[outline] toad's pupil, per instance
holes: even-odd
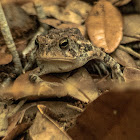
[[[61,40],[59,44],[60,48],[63,49],[67,48],[68,44],[68,40],[66,38],[65,40]]]

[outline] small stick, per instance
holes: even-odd
[[[47,34],[47,30],[48,31],[50,27],[48,25],[41,22],[42,20],[46,19],[46,15],[40,2],[40,0],[35,0],[34,2],[34,6],[39,20],[41,25],[46,31]]]
[[[18,112],[16,111],[20,111],[19,110],[27,100],[28,99],[25,99],[21,100],[13,110],[7,115],[9,119],[9,117],[11,117],[16,113]]]
[[[77,111],[81,113],[81,112],[85,111],[84,110],[76,106],[72,106],[74,105],[67,104],[67,108],[68,107]]]
[[[5,41],[7,46],[13,57],[13,61],[15,65],[15,71],[18,75],[19,74],[22,72],[22,67],[18,52],[17,53],[16,47],[11,34],[10,29],[6,20],[6,18],[4,12],[2,8],[1,1],[0,3],[0,28]]]
[[[2,82],[1,87],[1,88],[5,88],[9,86],[11,84],[12,80],[9,76],[8,78],[7,78]]]
[[[120,44],[119,48],[124,51],[125,51],[130,54],[140,59],[140,54],[136,52],[129,47],[125,47],[121,45]]]
[[[36,32],[31,40],[27,46],[22,52],[23,57],[25,58],[27,54],[35,48],[35,39],[36,39],[38,35],[42,34],[44,31],[45,30],[41,27],[40,27],[37,32]]]
[[[36,46],[35,45],[35,39],[36,39],[38,35],[42,34],[44,32],[44,28],[42,27],[40,27],[37,32],[36,32],[31,40],[27,46],[22,52],[23,57],[24,59],[27,55],[28,54],[30,53],[30,57],[28,61],[30,62],[26,63],[24,68],[23,69],[23,73],[24,73],[31,68],[34,63],[35,59],[33,53],[34,50]]]

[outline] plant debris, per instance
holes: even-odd
[[[12,140],[16,139],[25,140],[36,140],[40,139],[44,140],[57,139],[55,140],[70,139],[93,139],[98,140],[103,139],[140,139],[139,129],[140,125],[139,120],[140,86],[140,19],[140,4],[139,0],[46,0],[28,0],[1,0],[0,5],[0,37],[0,128],[0,139],[5,140]]]

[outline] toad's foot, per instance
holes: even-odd
[[[32,83],[36,83],[41,85],[39,86],[45,86],[49,88],[53,88],[52,89],[56,87],[62,86],[63,84],[62,83],[54,82],[50,82],[42,80],[39,76],[35,74],[31,74],[30,76],[29,74],[29,78]]]
[[[90,59],[97,59],[101,60],[112,69],[112,73],[115,74],[116,78],[120,81],[118,82],[123,82],[124,80],[123,74],[121,70],[120,65],[110,56],[101,50],[100,48],[94,47],[94,50],[92,54]]]

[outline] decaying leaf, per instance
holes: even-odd
[[[136,81],[140,81],[140,70],[135,68],[130,67],[126,67],[123,72],[124,78],[126,82]]]
[[[117,48],[115,52],[112,53],[114,54],[110,55],[120,64],[124,66],[129,67],[137,68],[137,67],[133,58],[126,52],[122,50],[118,49]]]
[[[107,0],[109,1],[116,6],[122,6],[129,3],[131,0]]]
[[[64,74],[64,79],[51,75],[45,75],[42,77],[45,81],[50,82],[54,82],[58,83],[58,86],[50,87],[46,85],[36,84],[31,83],[29,80],[29,74],[31,71],[24,74],[22,74],[15,80],[13,85],[9,88],[2,92],[3,97],[5,93],[11,96],[16,99],[21,99],[19,98],[27,97],[31,99],[33,98],[46,97],[46,98],[61,97],[69,96],[77,99],[84,102],[90,102],[97,98],[98,96],[98,92],[95,85],[94,86],[94,82],[89,74],[85,69],[81,70],[79,69],[74,75],[68,78],[67,79],[67,75]]]
[[[41,22],[52,26],[56,28],[57,28],[57,26],[61,24],[61,21],[56,19],[50,18],[46,19],[42,19]]]
[[[110,2],[104,0],[100,0],[96,5],[94,5],[86,21],[86,24],[89,37],[92,42],[95,46],[100,47],[105,49],[105,52],[110,53],[114,51],[118,46],[122,38],[122,34],[123,24],[122,17],[120,13]]]
[[[78,70],[74,75],[70,77],[65,81],[63,81],[63,83],[68,92],[68,93],[70,96],[80,100],[84,102],[90,102],[94,100],[99,96],[98,91],[96,88],[95,84],[93,80],[89,74],[86,69],[82,68]]]
[[[46,20],[41,20],[43,24],[44,23],[50,25],[56,28],[60,29],[64,28],[62,29],[67,28],[78,28],[81,32],[84,37],[86,33],[86,29],[84,25],[82,25],[74,23],[61,23],[61,21],[56,19],[44,19]]]
[[[81,139],[86,140],[84,139],[91,140],[111,140],[115,139],[118,140],[120,139],[125,140],[140,139],[140,110],[139,112],[140,104],[140,87],[139,90],[133,90],[127,89],[119,90],[115,90],[112,92],[110,92],[103,94],[88,106],[86,110],[79,116],[77,120],[76,125],[66,132],[72,137],[73,140],[79,140]]]
[[[86,27],[83,25],[81,25],[73,23],[69,23],[65,24],[62,24],[56,27],[60,29],[65,28],[78,28],[83,36],[85,36],[86,32]]]
[[[4,53],[0,53],[0,65],[7,64],[11,62],[12,60],[12,55],[10,54]]]
[[[124,44],[136,41],[139,41],[140,39],[140,15],[138,14],[133,14],[129,15],[125,15],[124,18],[124,29],[123,33],[124,34],[123,36],[123,40],[122,38],[121,44]]]
[[[23,131],[26,131],[31,125],[31,123],[24,123],[17,125],[9,134],[5,136],[2,140],[12,140],[16,139],[17,136],[23,133],[25,132]]]
[[[32,140],[48,140],[52,139],[57,140],[69,140],[71,139],[68,135],[67,136],[65,132],[64,134],[57,124],[57,127],[52,121],[51,122],[49,117],[49,119],[45,117],[43,117],[43,115],[38,112],[35,119],[34,123],[31,127],[29,131],[29,134]]]

